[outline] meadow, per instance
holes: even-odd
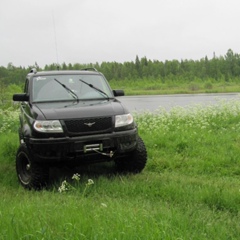
[[[233,79],[229,82],[223,81],[217,81],[213,79],[209,79],[204,81],[196,78],[195,80],[189,82],[185,80],[184,81],[178,80],[179,81],[168,79],[168,81],[164,81],[164,79],[158,79],[158,80],[149,78],[151,79],[147,79],[127,80],[128,79],[120,80],[110,80],[110,84],[113,89],[123,89],[127,95],[151,95],[174,94],[183,94],[206,93],[223,93],[236,92],[240,92],[239,79]]]
[[[134,175],[117,173],[112,164],[104,164],[74,169],[52,169],[52,181],[48,189],[41,191],[26,191],[19,185],[15,171],[15,155],[18,145],[18,110],[11,108],[0,111],[0,174],[1,178],[0,185],[1,198],[0,205],[0,239],[96,239],[102,240],[107,239],[145,239],[239,239],[240,232],[240,104],[237,100],[227,101],[221,101],[216,105],[205,107],[198,105],[193,105],[188,108],[175,107],[169,111],[160,108],[157,112],[134,113],[139,129],[139,133],[145,142],[148,152],[148,164],[142,173]]]

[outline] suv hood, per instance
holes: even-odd
[[[121,102],[116,99],[106,100],[102,101],[102,100],[72,102],[59,102],[37,103],[33,104],[33,110],[35,113],[36,119],[41,120],[58,120],[65,119],[82,118],[86,118],[99,116],[108,116],[124,114],[128,113],[128,112]]]

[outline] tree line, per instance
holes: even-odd
[[[64,63],[60,65],[54,63],[46,66],[43,68],[38,67],[37,63],[31,66],[25,67],[16,67],[10,62],[6,68],[2,66],[0,68],[0,87],[11,85],[13,84],[19,86],[23,85],[27,74],[34,66],[38,71],[47,70],[80,70],[80,69],[92,67],[103,73],[109,81],[114,80],[140,80],[142,79],[159,80],[163,82],[172,81],[190,82],[193,81],[203,81],[211,79],[213,81],[240,81],[240,54],[236,53],[235,54],[230,48],[225,55],[217,57],[215,55],[211,60],[207,57],[197,60],[166,60],[165,62],[157,60],[151,60],[144,57],[140,58],[136,56],[135,61],[121,63],[115,62],[108,62],[84,64],[74,63],[76,64],[68,64]]]

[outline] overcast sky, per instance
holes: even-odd
[[[0,0],[0,66],[7,66],[10,62],[17,66],[29,66],[37,62],[40,67],[53,63],[91,63],[107,61],[114,61],[119,62],[134,61],[137,55],[141,58],[146,56],[148,59],[161,61],[177,59],[190,59],[197,60],[207,56],[212,59],[214,51],[217,56],[224,56],[229,48],[236,53],[240,53],[240,0],[234,0],[40,0]]]

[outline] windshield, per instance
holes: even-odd
[[[33,98],[33,102],[61,101],[78,100],[83,100],[108,99],[113,97],[112,92],[109,86],[104,78],[100,75],[79,75],[73,74],[75,75],[57,75],[41,76],[37,76],[33,78],[33,93],[32,91]],[[89,84],[94,87],[89,87],[88,83]]]

